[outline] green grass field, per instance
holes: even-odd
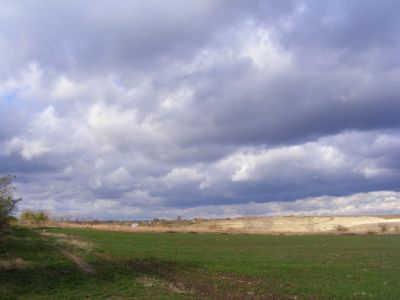
[[[46,229],[45,236],[40,235],[44,229],[30,229],[15,227],[7,236],[0,249],[0,260],[22,258],[27,264],[18,270],[0,270],[0,299],[181,299],[400,299],[400,235],[353,236],[281,236],[213,234],[137,233],[109,232],[86,229]],[[85,272],[63,254],[62,249],[66,250],[95,269],[93,273]]]

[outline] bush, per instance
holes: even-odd
[[[349,230],[348,228],[342,225],[338,225],[334,228],[336,228],[337,232],[344,233],[344,232],[348,232]]]
[[[16,211],[18,202],[22,199],[16,198],[15,195],[16,189],[12,182],[16,177],[9,175],[4,176],[0,176],[0,231],[9,224],[9,223]]]
[[[380,229],[381,232],[383,233],[388,231],[389,230],[389,226],[387,224],[383,223],[382,223],[378,225]]]
[[[21,213],[20,218],[21,223],[26,224],[33,224],[37,225],[47,223],[45,222],[49,221],[49,216],[47,212],[43,211],[36,212],[29,210],[25,210]]]

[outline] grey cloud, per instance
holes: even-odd
[[[322,135],[331,134],[350,129],[359,130],[366,130],[395,127],[399,126],[399,119],[400,107],[398,99],[400,92],[397,84],[398,72],[386,74],[382,73],[374,74],[373,70],[360,70],[356,72],[349,70],[353,75],[348,75],[345,70],[337,74],[326,74],[319,70],[302,72],[300,67],[295,70],[296,75],[281,76],[279,83],[267,80],[263,81],[256,78],[253,73],[248,71],[233,78],[229,74],[226,79],[220,74],[223,79],[219,79],[196,94],[196,102],[190,107],[185,115],[179,115],[171,121],[177,123],[171,128],[175,133],[181,125],[185,125],[179,133],[183,143],[199,142],[243,144],[266,144],[285,143],[318,137]],[[371,75],[364,77],[366,71]]]
[[[47,161],[39,160],[28,161],[24,159],[18,154],[11,155],[5,156],[0,156],[0,161],[1,169],[2,173],[11,173],[20,175],[23,174],[39,174],[43,172],[56,172],[60,169],[58,168],[59,163],[57,160],[57,165],[53,165]]]
[[[31,2],[15,1],[5,3],[4,23],[8,24],[3,33],[5,44],[16,42],[24,48],[15,54],[14,59],[28,59],[37,61],[48,69],[71,71],[76,68],[81,71],[96,70],[119,72],[132,68],[149,69],[171,56],[190,57],[192,52],[213,38],[215,30],[229,26],[246,17],[247,6],[238,1],[230,3],[226,1],[217,2],[205,0],[193,1],[189,4],[185,1],[176,0],[167,2],[149,1],[92,1],[83,3],[79,1],[64,1],[50,4],[44,1]]]
[[[222,207],[233,206],[243,210],[248,202],[292,201],[302,198],[330,195],[338,196],[384,190],[397,191],[400,172],[398,149],[400,123],[398,37],[397,3],[393,1],[338,1],[334,2],[276,1],[166,1],[72,1],[4,1],[0,16],[0,56],[8,59],[0,60],[0,172],[18,174],[20,191],[30,206],[83,215],[94,214],[102,217],[123,215],[124,208],[143,217],[165,212],[200,212],[205,205]]]
[[[174,188],[165,194],[165,190],[155,191],[155,195],[164,197],[171,206],[197,206],[202,204],[225,203],[223,204],[242,203],[249,201],[259,202],[272,201],[287,201],[310,196],[329,195],[341,196],[356,193],[360,191],[391,190],[398,190],[398,182],[400,175],[400,171],[396,162],[398,156],[396,151],[399,141],[398,133],[394,135],[386,132],[377,132],[373,133],[347,133],[293,146],[283,146],[262,151],[255,149],[238,153],[226,158],[222,161],[198,168],[198,180],[192,181],[184,181],[184,186],[180,182],[175,183]],[[202,182],[210,181],[209,187],[201,188]]]
[[[398,2],[389,0],[381,2],[379,6],[373,1],[357,1],[348,2],[346,1],[324,2],[314,3],[304,2],[304,12],[296,18],[296,23],[292,30],[287,37],[287,43],[295,43],[299,46],[306,47],[313,52],[311,47],[324,48],[332,48],[341,49],[347,51],[365,51],[366,48],[375,47],[391,47],[399,42],[396,29],[400,23],[395,12],[398,7]]]

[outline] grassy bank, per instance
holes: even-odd
[[[19,228],[14,229],[0,255],[3,260],[12,257],[20,257],[28,264],[20,270],[0,272],[0,298],[7,296],[18,298],[40,298],[46,295],[56,298],[110,298],[173,299],[207,298],[212,299],[308,299],[312,298],[341,299],[397,299],[400,294],[400,254],[400,236],[393,235],[371,236],[277,236],[210,234],[143,233],[109,232],[86,229],[58,228],[47,229],[44,236],[41,229],[31,230]],[[85,273],[59,251],[60,247],[66,248],[94,268],[95,273]],[[25,283],[22,289],[18,287]]]

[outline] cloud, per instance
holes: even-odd
[[[200,213],[204,207],[224,207],[235,207],[231,214],[242,213],[250,202],[256,209],[313,198],[329,202],[332,197],[349,197],[383,191],[396,193],[399,189],[400,102],[398,50],[399,51],[397,3],[386,0],[378,6],[372,1],[337,1],[333,3],[312,3],[301,1],[219,1],[197,0],[189,4],[184,1],[102,1],[59,1],[50,5],[46,2],[4,1],[0,12],[0,55],[6,58],[0,62],[0,172],[17,174],[20,191],[29,206],[83,215],[95,208],[92,216],[115,217],[137,214],[143,217],[159,214],[174,216],[176,212]],[[302,211],[301,206],[293,206],[290,211]]]
[[[175,168],[164,177],[164,181],[168,184],[173,186],[179,184],[188,182],[197,181],[201,179],[201,175],[195,170],[190,168]]]
[[[69,208],[61,212],[55,209],[57,207],[47,206],[47,209],[59,217],[82,218],[121,218],[125,220],[130,220],[146,218],[175,218],[179,216],[186,218],[218,218],[248,216],[287,216],[291,215],[300,216],[305,216],[316,215],[320,216],[339,215],[357,215],[390,214],[400,209],[400,195],[398,192],[386,191],[377,192],[361,193],[340,197],[325,196],[301,199],[295,201],[258,203],[252,202],[244,204],[224,205],[213,205],[199,206],[191,208],[167,208],[150,210],[145,206],[148,203],[147,194],[138,196],[147,200],[143,203],[135,201],[135,205],[127,206],[121,206],[118,201],[106,200],[99,200],[89,203],[84,203],[73,201],[66,202]],[[28,208],[35,208],[35,203],[25,204],[23,205]]]
[[[202,206],[193,208],[172,210],[164,214],[166,217],[171,215],[184,216],[188,218],[201,217],[226,217],[251,215],[258,216],[276,216],[301,215],[305,216],[310,215],[349,215],[390,214],[400,209],[400,196],[398,192],[384,191],[380,192],[359,193],[348,196],[339,197],[325,196],[301,199],[295,201],[285,202],[276,202],[258,203],[252,202],[244,204],[228,205],[216,205]],[[158,212],[162,216],[162,212]]]

